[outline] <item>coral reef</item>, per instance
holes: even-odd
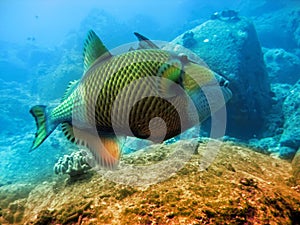
[[[264,137],[273,137],[279,135],[281,135],[283,131],[284,120],[284,116],[282,111],[283,103],[286,98],[289,94],[289,92],[292,86],[288,84],[287,84],[273,83],[275,84],[271,84],[271,90],[273,94],[272,99],[272,106],[269,112],[265,126],[263,134]]]
[[[272,83],[282,83],[295,84],[300,78],[300,61],[299,57],[294,54],[288,52],[283,49],[265,49],[264,58],[269,76]]]
[[[253,137],[253,135],[259,136],[268,112],[271,102],[270,87],[261,49],[253,24],[246,18],[240,17],[240,20],[229,21],[213,20],[209,20],[174,39],[171,43],[183,45],[188,32],[193,34],[193,40],[197,41],[189,48],[196,54],[214,71],[226,77],[230,82],[230,88],[233,93],[233,97],[227,105],[228,113],[228,134],[235,137],[247,139]],[[179,47],[175,46],[174,50]]]
[[[48,101],[53,100],[60,99],[63,95],[70,81],[79,79],[82,75],[82,57],[80,53],[74,50],[70,50],[63,53],[61,57],[57,63],[54,63],[50,66],[44,65],[40,65],[37,69],[36,73],[37,77],[31,81],[32,85],[39,97]],[[47,87],[46,90],[45,92],[45,87]]]
[[[183,46],[187,48],[190,48],[194,46],[197,42],[194,38],[194,33],[192,32],[187,32],[183,35],[182,40],[183,38]]]
[[[299,148],[294,157],[292,162],[293,174],[294,177],[297,185],[298,185],[299,189],[300,192],[300,148]]]
[[[281,137],[276,136],[274,137],[269,137],[258,139],[250,139],[248,142],[248,144],[256,149],[256,151],[261,152],[265,154],[271,154],[274,156],[280,156],[279,153],[280,155],[279,138]]]
[[[224,10],[220,12],[215,12],[211,17],[212,20],[217,19],[225,21],[230,21],[230,22],[239,20],[238,12],[234,10]]]
[[[255,18],[255,22],[260,41],[263,46],[269,48],[283,48],[287,50],[291,51],[296,48],[300,48],[299,23],[300,25],[299,15],[300,9],[299,4],[295,5],[290,4],[289,6],[285,7],[281,7],[277,10],[267,13],[263,13]],[[278,30],[284,30],[284,32],[278,32]]]
[[[284,116],[282,111],[283,103],[288,95],[290,90],[292,86],[288,84],[275,83],[271,85],[271,90],[273,94],[272,97],[272,107],[271,107],[263,129],[263,138],[253,138],[248,141],[248,144],[254,148],[258,151],[268,154],[272,154],[274,156],[281,157],[280,153],[285,153],[281,149],[279,140],[284,130],[283,125],[284,127]],[[286,157],[283,154],[282,157]]]
[[[72,178],[79,176],[85,173],[90,169],[92,168],[91,166],[92,160],[92,156],[84,150],[80,150],[68,155],[63,155],[65,156],[59,158],[58,162],[55,164],[53,169],[55,174],[61,175],[63,174],[67,174]]]
[[[297,150],[300,146],[300,119],[299,121],[300,115],[300,79],[290,90],[288,95],[283,104],[283,108],[282,111],[285,119],[284,126],[284,130],[281,136],[280,140],[280,144],[282,147],[286,147],[287,156],[290,158],[295,154]]]
[[[36,185],[27,198],[23,219],[19,224],[44,224],[48,223],[57,224],[145,224],[155,223],[162,224],[241,224],[245,223],[256,224],[297,224],[300,218],[300,191],[294,178],[291,164],[286,161],[274,158],[231,143],[223,143],[218,155],[209,168],[203,171],[199,171],[199,164],[207,147],[205,143],[200,143],[196,154],[192,155],[191,159],[182,169],[165,181],[142,188],[117,184],[96,173],[89,181],[82,180],[72,185],[58,181]],[[179,147],[182,143],[175,143],[173,147]],[[166,148],[157,144],[156,149]],[[6,221],[0,218],[0,222],[5,223]]]
[[[25,208],[25,204],[29,195],[30,191],[35,187],[31,184],[21,183],[13,183],[15,184],[4,185],[0,187],[0,225],[1,223],[1,217],[10,224],[21,224],[22,219],[23,221],[23,216]]]
[[[249,142],[250,145],[265,153],[275,155],[287,159],[292,160],[294,155],[299,147],[300,146],[299,131],[300,124],[298,119],[300,115],[299,108],[299,104],[300,80],[293,86],[286,84],[282,84],[278,83],[272,84],[272,91],[274,94],[272,99],[273,103],[264,129],[264,138],[256,139],[250,139]]]
[[[299,5],[296,6],[298,7],[292,7],[290,10],[288,20],[288,26],[290,33],[291,31],[290,35],[293,35],[293,39],[296,44],[296,45],[299,49],[300,45],[300,10]],[[289,33],[288,31],[287,33]]]

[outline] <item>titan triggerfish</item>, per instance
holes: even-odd
[[[228,86],[228,81],[208,68],[189,59],[186,55],[160,49],[156,44],[138,33],[134,33],[139,40],[139,47],[117,55],[112,55],[104,45],[95,32],[90,30],[84,43],[84,71],[81,79],[70,83],[59,105],[52,109],[42,105],[37,105],[31,108],[30,112],[35,118],[37,130],[31,150],[37,149],[43,142],[56,128],[61,123],[62,130],[68,140],[78,145],[87,147],[91,151],[99,165],[108,168],[113,168],[119,163],[122,147],[119,137],[133,136],[144,139],[149,139],[155,142],[160,142],[169,139],[202,122],[219,109],[233,96]],[[209,102],[207,96],[213,96]]]

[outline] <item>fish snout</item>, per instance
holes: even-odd
[[[222,89],[223,94],[225,102],[228,102],[232,97],[232,91],[227,87],[223,86]]]
[[[224,98],[226,102],[230,100],[232,97],[232,92],[229,88],[229,86],[230,82],[222,76],[216,73],[215,72],[215,77],[217,81],[217,82],[221,88]]]
[[[216,75],[215,73],[216,77],[216,78],[218,82],[221,87],[228,87],[229,83],[229,81],[225,79],[225,78],[218,74]]]
[[[218,79],[220,80],[218,81],[220,86],[223,87],[221,86],[225,87],[228,87],[229,85],[229,81],[222,77]]]

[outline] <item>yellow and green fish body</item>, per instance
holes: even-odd
[[[38,129],[32,149],[37,148],[58,125],[62,124],[63,131],[67,138],[74,143],[88,147],[92,152],[100,165],[112,168],[117,165],[121,150],[117,140],[117,136],[134,136],[155,141],[162,141],[175,136],[209,117],[212,109],[216,111],[224,105],[216,99],[215,106],[209,105],[206,99],[206,94],[201,89],[207,87],[214,92],[214,88],[220,88],[213,72],[207,68],[189,61],[186,57],[177,55],[157,48],[133,50],[116,56],[111,55],[94,32],[90,31],[85,43],[84,60],[84,75],[80,81],[71,82],[60,104],[50,112],[43,106],[35,106],[30,110],[36,120]],[[226,84],[221,87],[225,102],[231,98],[231,93]],[[194,104],[197,113],[192,113],[191,108]]]

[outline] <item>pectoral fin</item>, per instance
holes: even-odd
[[[97,164],[103,167],[111,169],[115,168],[118,165],[121,153],[121,146],[116,136],[115,135],[105,136],[98,136],[97,134],[93,134],[87,131],[81,130],[65,122],[62,127],[64,133],[68,139],[72,142],[76,144],[85,146],[91,151],[95,158]]]
[[[164,79],[161,79],[157,87],[160,94],[168,98],[174,97],[178,94],[175,92],[174,85],[175,85],[181,82],[182,69],[182,65],[179,59],[173,58],[175,59],[171,59],[165,63],[159,68],[157,76]]]

